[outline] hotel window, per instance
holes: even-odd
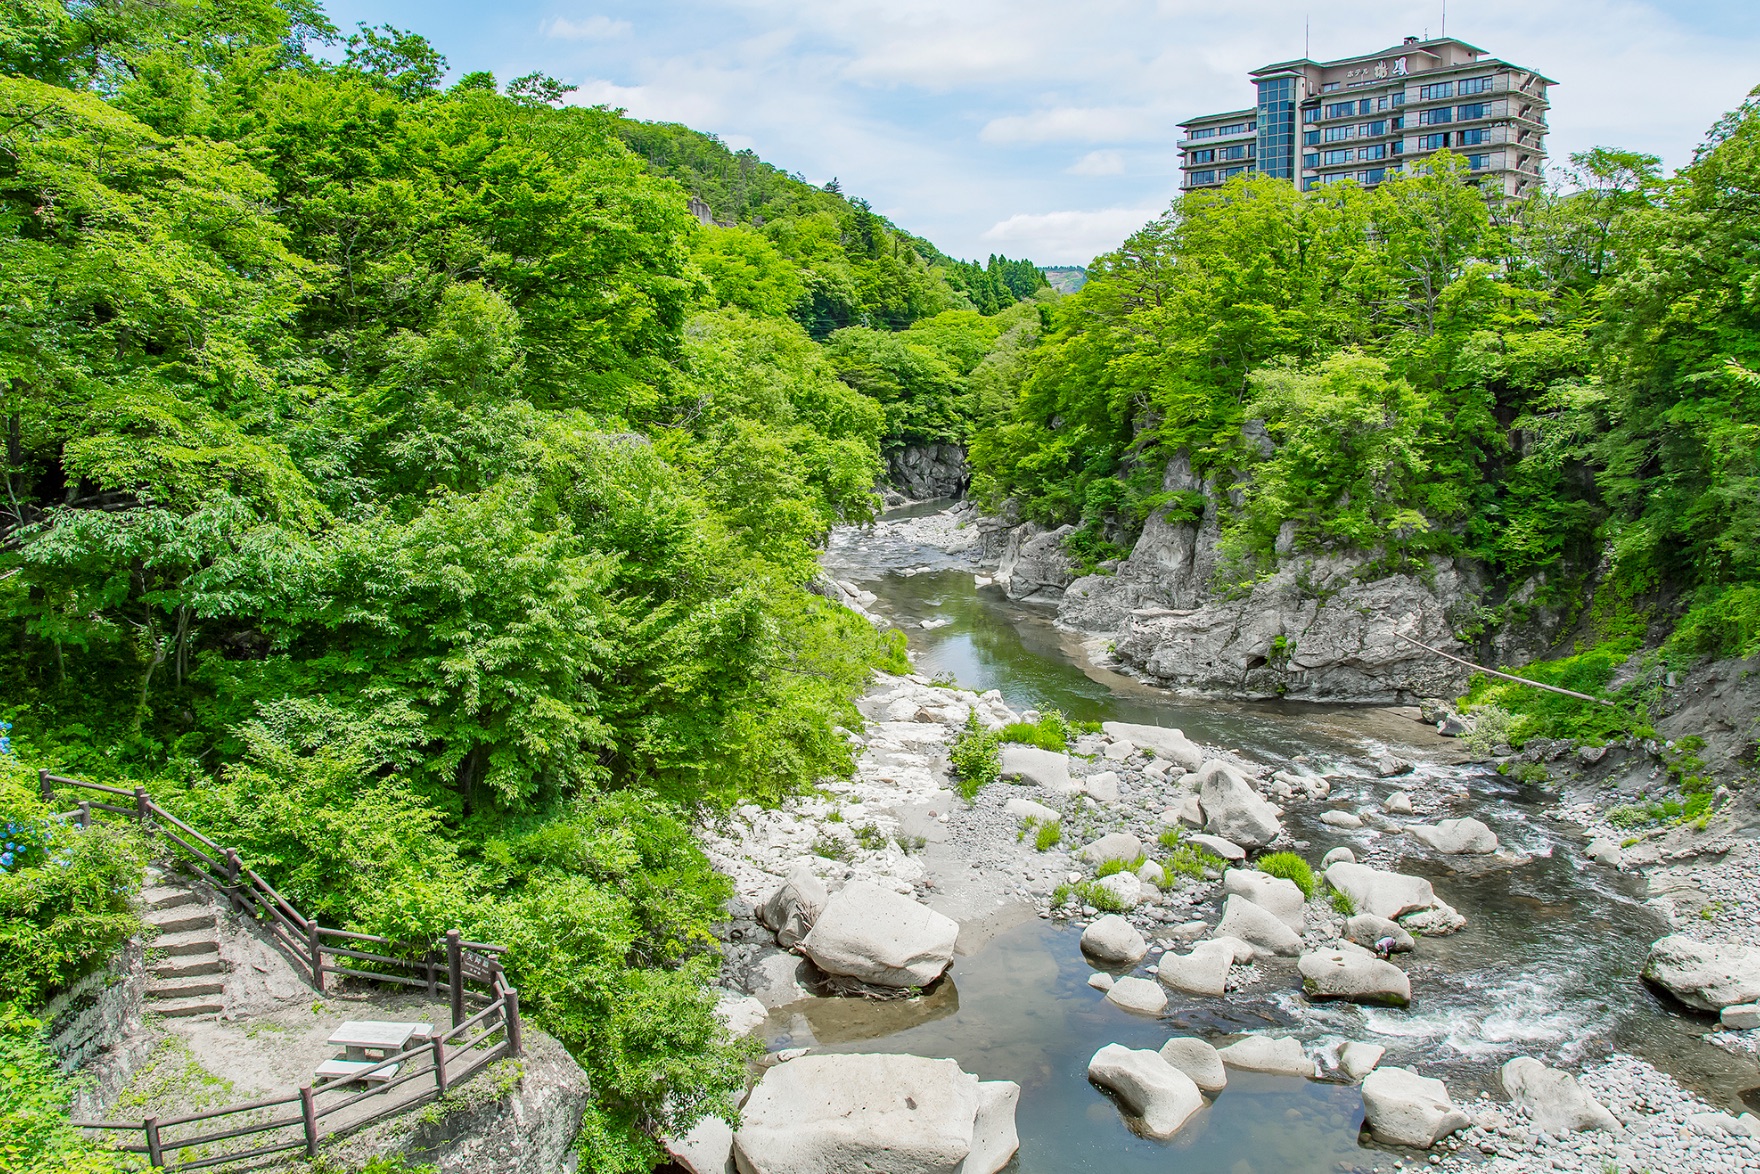
[[[1390,154],[1395,155],[1399,155],[1403,153],[1403,141],[1397,140],[1389,144],[1390,150]]]
[[[1478,78],[1466,79],[1459,82],[1457,93],[1462,96],[1491,92],[1493,86],[1493,77],[1487,76]]]
[[[1360,148],[1357,153],[1358,159],[1363,161],[1384,159],[1387,153],[1386,144],[1377,144]]]
[[[1329,119],[1354,116],[1356,112],[1356,102],[1344,102],[1340,103],[1330,104],[1325,107],[1324,116]]]
[[[1216,182],[1216,172],[1212,170],[1192,171],[1190,178],[1190,186],[1196,186],[1207,185]]]
[[[1488,128],[1477,128],[1458,132],[1456,139],[1458,145],[1464,146],[1484,144],[1490,141]]]
[[[1480,103],[1462,105],[1456,108],[1456,116],[1459,121],[1470,121],[1489,117],[1490,103]]]
[[[1447,124],[1453,122],[1453,112],[1451,108],[1444,107],[1435,109],[1420,111],[1418,121],[1419,125],[1430,125]]]
[[[1389,109],[1390,105],[1390,101],[1389,97],[1384,95],[1376,99],[1376,104],[1375,109],[1379,112],[1383,112]]]
[[[1386,120],[1378,120],[1358,125],[1358,133],[1360,137],[1378,137],[1386,134]]]
[[[1191,131],[1189,137],[1193,139],[1213,138],[1217,133],[1215,128],[1204,128]]]
[[[1321,89],[1323,93],[1332,92],[1338,90],[1342,84],[1338,82],[1327,82],[1322,84]]]
[[[1355,136],[1355,127],[1347,125],[1326,128],[1323,133],[1325,142],[1335,142],[1347,140]]]
[[[1445,148],[1449,145],[1449,136],[1446,132],[1419,136],[1417,142],[1417,150],[1437,150]]]
[[[1358,177],[1361,182],[1368,184],[1377,184],[1385,180],[1386,168],[1377,168],[1358,173]]]
[[[1220,159],[1227,160],[1240,160],[1248,157],[1249,149],[1246,144],[1239,144],[1220,149],[1219,154]]]
[[[1248,169],[1244,167],[1232,167],[1222,171],[1222,179],[1228,179],[1241,175]]]
[[[1201,164],[1214,162],[1216,152],[1214,148],[1195,150],[1188,153],[1188,164]]]
[[[1323,164],[1328,165],[1333,165],[1351,162],[1353,158],[1353,152],[1350,148],[1340,150],[1331,150],[1323,153]]]
[[[1393,117],[1390,121],[1390,128],[1394,130],[1399,130],[1404,128],[1404,115]]]
[[[1318,130],[1304,131],[1303,136],[1303,146],[1309,146],[1319,145],[1321,139],[1321,132]]]
[[[1419,101],[1427,101],[1442,98],[1447,98],[1453,96],[1452,81],[1420,86]]]
[[[1318,166],[1320,157],[1318,153],[1305,153],[1303,156],[1303,168],[1312,170]]]
[[[1489,154],[1472,154],[1467,156],[1469,168],[1473,170],[1481,170],[1486,169],[1489,165]]]
[[[1407,99],[1405,91],[1402,90],[1392,95],[1390,105],[1393,107],[1403,106]]]

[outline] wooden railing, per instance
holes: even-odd
[[[325,927],[306,917],[252,869],[245,867],[235,849],[222,847],[164,809],[143,788],[123,789],[40,772],[39,781],[44,801],[53,806],[57,789],[81,789],[128,802],[81,798],[74,808],[55,817],[90,826],[94,810],[134,816],[179,847],[190,868],[227,896],[234,909],[253,917],[318,992],[326,992],[326,975],[348,976],[423,988],[432,996],[447,992],[452,1023],[449,1031],[354,1073],[346,1083],[301,1086],[295,1093],[192,1114],[121,1122],[73,1122],[78,1128],[138,1133],[141,1139],[116,1148],[146,1155],[151,1165],[192,1169],[302,1148],[314,1158],[322,1138],[353,1130],[435,1099],[501,1057],[522,1054],[518,991],[508,984],[498,957],[505,947],[463,940],[460,930],[448,930],[443,943],[404,957],[367,948],[398,949],[390,938]],[[326,1124],[326,1118],[417,1080],[433,1085],[380,1111]],[[166,1154],[264,1133],[280,1136],[254,1148],[167,1163]],[[348,1086],[396,1065],[396,1074],[361,1091]],[[225,1118],[233,1122],[219,1131],[189,1129]],[[488,1004],[471,1016],[464,1015],[467,996]]]

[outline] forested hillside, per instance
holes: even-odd
[[[1564,183],[1522,204],[1486,202],[1457,162],[1364,190],[1349,184],[1305,194],[1271,180],[1240,179],[1216,191],[1192,192],[1090,269],[1086,286],[1063,302],[1006,419],[980,428],[973,445],[974,491],[993,507],[1010,498],[1026,518],[1080,526],[1069,545],[1090,564],[1123,554],[1151,511],[1196,518],[1199,494],[1163,492],[1162,471],[1178,452],[1215,485],[1224,510],[1219,590],[1241,590],[1290,554],[1353,551],[1370,555],[1365,574],[1417,566],[1431,553],[1478,562],[1503,586],[1458,633],[1463,638],[1543,605],[1576,617],[1576,638],[1559,652],[1596,651],[1569,665],[1580,687],[1599,688],[1633,649],[1673,633],[1670,652],[1684,658],[1760,653],[1760,266],[1760,99],[1753,99],[1716,126],[1690,167],[1664,179],[1655,158],[1603,149],[1576,157]]]
[[[149,781],[166,804],[226,842],[323,923],[420,943],[452,926],[501,943],[531,1016],[581,1058],[596,1091],[581,1142],[589,1170],[640,1170],[658,1161],[655,1133],[684,1126],[740,1084],[743,1057],[712,1016],[713,923],[727,891],[686,830],[698,810],[782,796],[848,769],[852,702],[884,651],[870,625],[808,591],[828,528],[872,516],[882,443],[965,435],[1001,339],[1006,364],[1040,326],[1037,271],[1014,262],[957,264],[841,194],[814,188],[695,133],[558,103],[565,89],[546,78],[447,77],[445,61],[419,36],[384,27],[341,38],[314,4],[70,4],[23,0],[0,5],[0,379],[6,435],[0,588],[9,744],[2,750],[9,843],[0,865],[0,999],[28,1011],[127,937],[143,847],[119,832],[76,836],[42,822],[33,771]],[[54,1167],[75,1145],[38,1112],[21,1152]],[[6,1045],[41,1063],[13,1010]],[[686,206],[697,195],[729,225],[702,227]]]

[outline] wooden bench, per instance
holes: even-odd
[[[375,1068],[374,1062],[342,1059],[331,1059],[320,1064],[314,1071],[314,1082],[351,1081],[358,1080],[370,1083],[384,1083],[394,1078],[401,1064],[394,1063]],[[361,1075],[366,1068],[375,1070]]]

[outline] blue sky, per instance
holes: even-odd
[[[1181,117],[1252,103],[1246,70],[1303,54],[1303,19],[1311,20],[1311,54],[1319,59],[1376,51],[1406,36],[1441,32],[1441,3],[1323,3],[1256,0],[510,0],[490,5],[441,0],[348,0],[328,4],[337,25],[392,23],[425,34],[447,55],[454,73],[487,68],[504,80],[538,69],[581,87],[574,100],[625,107],[634,117],[684,122],[820,184],[836,175],[845,189],[953,255],[1023,255],[1041,264],[1084,263],[1165,207],[1177,184],[1173,145]],[[1454,0],[1447,32],[1556,80],[1550,146],[1554,160],[1593,145],[1621,146],[1656,153],[1670,168],[1686,163],[1704,130],[1760,81],[1760,4],[1752,0]]]

